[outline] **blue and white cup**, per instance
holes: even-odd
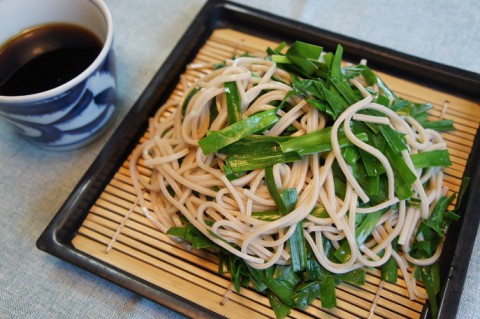
[[[79,25],[93,32],[102,42],[103,46],[97,58],[81,73],[69,81],[57,87],[42,92],[19,96],[0,96],[0,116],[12,125],[18,133],[35,144],[47,149],[58,150],[65,150],[77,148],[91,142],[106,130],[115,112],[116,83],[115,74],[115,60],[113,48],[113,35],[111,14],[102,0],[0,0],[0,45],[23,30],[36,26],[51,23],[67,23]]]

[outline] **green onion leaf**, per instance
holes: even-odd
[[[312,301],[320,295],[320,282],[308,282],[301,284],[297,287],[293,296],[293,301],[296,307],[300,309],[306,309],[310,305]]]
[[[300,155],[294,152],[284,153],[279,150],[272,150],[267,153],[256,153],[238,155],[236,154],[228,156],[226,161],[232,171],[236,173],[258,169],[262,169],[280,163],[289,163],[303,159]]]
[[[393,91],[385,84],[381,78],[377,76],[376,82],[383,95],[392,100],[397,100],[397,97]]]
[[[448,207],[455,198],[455,193],[449,197],[443,196],[439,199],[428,219],[423,220],[423,224],[428,227],[435,231],[436,233],[442,237],[444,236],[442,229],[442,223]]]
[[[288,316],[291,312],[290,307],[283,303],[277,295],[270,291],[268,291],[267,294],[268,299],[271,307],[274,312],[277,319],[282,319]]]
[[[438,262],[430,266],[419,267],[420,269],[420,274],[421,280],[424,284],[427,292],[428,297],[431,311],[432,311],[432,317],[437,319],[438,313],[438,306],[436,296],[440,289],[440,282],[439,269]]]
[[[275,181],[273,174],[273,166],[265,168],[265,180],[267,188],[279,211],[281,215],[286,215],[287,211],[288,211],[283,200],[280,195],[276,186]]]
[[[361,285],[365,284],[366,275],[366,271],[365,268],[360,268],[346,273],[340,274],[335,275],[336,278],[342,281],[355,285]]]
[[[296,152],[301,155],[305,155],[322,152],[331,151],[331,131],[332,127],[331,126],[300,136],[291,138],[287,140],[278,142],[282,151],[285,153],[292,152]],[[339,130],[339,143],[341,147],[353,145],[346,137],[342,130]],[[355,133],[355,129],[354,131],[355,135],[362,141],[368,141],[368,136],[364,133]]]
[[[334,308],[337,306],[336,299],[335,286],[334,277],[331,275],[327,275],[329,276],[324,276],[320,281],[320,296],[322,307],[327,309]]]
[[[443,167],[452,165],[450,158],[448,150],[444,150],[437,150],[424,152],[410,155],[411,159],[413,163],[416,168],[424,168],[436,166],[440,166]]]
[[[282,217],[282,215],[277,211],[266,211],[262,212],[252,212],[252,217],[259,220],[266,221],[273,221],[278,219]]]
[[[381,267],[381,279],[387,282],[392,283],[396,283],[398,278],[398,266],[393,256],[391,256],[387,262]],[[392,242],[392,248],[396,251],[398,251],[398,237],[396,237]]]
[[[404,150],[407,150],[407,147],[405,141],[400,137],[400,133],[396,131],[389,126],[385,125],[376,125],[376,127],[384,138],[394,153],[399,153]]]
[[[224,85],[225,89],[225,93],[227,104],[227,112],[228,124],[231,125],[237,122],[242,120],[241,100],[239,92],[237,87],[236,82],[225,82]]]
[[[191,244],[193,248],[198,249],[203,249],[213,247],[216,245],[202,233],[191,224],[187,223],[184,227],[171,227],[167,232],[168,235],[175,236],[183,239]]]
[[[184,116],[186,112],[186,110],[191,99],[200,89],[201,88],[193,88],[188,94],[186,97],[182,106],[182,116]]]
[[[271,57],[273,62],[283,64],[291,64],[293,63],[287,56],[283,55],[272,55]]]
[[[219,131],[214,131],[210,132],[202,139],[198,142],[204,154],[209,154],[233,143],[239,140],[269,127],[277,122],[279,118],[276,114],[276,109],[272,109],[266,111],[260,112],[226,127]]]
[[[420,124],[425,128],[433,129],[437,131],[450,131],[455,129],[452,120],[438,120],[436,121],[421,121]]]
[[[361,223],[356,229],[356,240],[358,245],[363,244],[368,237],[376,226],[381,217],[385,211],[385,209],[379,211],[367,214],[364,218]],[[340,245],[340,247],[335,251],[334,255],[337,259],[343,263],[347,262],[351,256],[351,250],[348,241],[344,240]]]
[[[360,155],[367,174],[369,176],[378,176],[386,172],[385,168],[379,160],[374,156],[367,152],[362,149],[358,149]]]
[[[291,61],[304,73],[307,75],[311,75],[317,71],[318,67],[315,62],[319,60],[320,55],[324,48],[317,46],[299,41],[295,41],[290,47],[285,54],[288,58]]]

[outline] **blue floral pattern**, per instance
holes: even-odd
[[[11,105],[5,104],[0,104],[0,112],[16,129],[19,133],[35,143],[50,149],[70,149],[87,143],[98,136],[114,115],[116,90],[114,53],[112,49],[104,62],[96,71],[85,80],[60,96],[41,101]]]

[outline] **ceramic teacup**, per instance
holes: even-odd
[[[102,0],[0,0],[0,55],[2,43],[6,43],[13,37],[39,25],[45,25],[53,23],[65,23],[77,25],[90,30],[98,39],[101,43],[97,57],[77,75],[63,84],[43,91],[30,94],[18,95],[0,95],[0,117],[10,123],[18,133],[35,144],[47,149],[60,150],[77,148],[90,142],[101,134],[111,121],[115,110],[115,93],[116,87],[114,54],[112,45],[113,41],[112,19],[108,9]]]

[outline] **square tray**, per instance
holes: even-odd
[[[366,57],[369,66],[385,75],[387,84],[393,78],[406,95],[418,91],[416,98],[441,93],[437,104],[449,98],[467,111],[472,109],[474,114],[479,114],[480,86],[480,75],[424,60],[353,39],[226,1],[209,1],[204,6],[167,59],[54,218],[37,241],[38,248],[190,317],[198,318],[229,317],[234,311],[251,310],[248,303],[260,297],[249,291],[245,296],[236,295],[235,307],[219,308],[217,300],[202,302],[188,297],[188,293],[182,291],[165,281],[153,279],[164,273],[149,258],[165,259],[175,258],[169,265],[178,263],[191,264],[196,267],[181,276],[194,272],[205,272],[205,276],[215,276],[226,285],[224,293],[228,290],[228,279],[216,275],[209,256],[184,256],[174,243],[168,243],[168,237],[158,232],[166,248],[158,249],[158,244],[149,237],[143,242],[147,245],[140,259],[130,254],[101,254],[101,248],[84,244],[81,238],[104,236],[99,229],[86,236],[84,230],[105,227],[106,234],[115,230],[109,224],[118,224],[128,205],[122,208],[118,205],[110,210],[118,215],[114,218],[90,226],[85,224],[95,223],[93,210],[101,206],[102,197],[119,190],[113,183],[132,151],[144,135],[150,118],[160,106],[175,94],[181,74],[186,73],[186,66],[197,57],[213,38],[236,38],[241,40],[243,50],[252,41],[260,44],[299,40],[321,45],[328,51],[333,51],[339,42],[344,46],[347,61],[357,61]],[[441,306],[439,318],[453,318],[457,310],[474,241],[480,222],[480,214],[475,213],[480,204],[479,170],[480,154],[480,141],[478,124],[466,128],[471,139],[466,146],[461,143],[463,136],[453,136],[450,143],[460,143],[463,155],[459,155],[460,169],[453,173],[454,179],[450,181],[455,189],[464,177],[469,177],[471,182],[460,208],[461,220],[453,224],[447,237],[441,258],[442,289],[439,300]],[[335,310],[326,312],[318,307],[316,315],[297,312],[297,316],[344,317],[354,312],[347,305]],[[430,318],[428,308],[419,304],[413,314],[420,318]],[[260,304],[258,308],[264,307],[262,314],[267,317],[272,315],[267,306]],[[356,294],[356,287],[342,289],[343,294]],[[202,278],[186,280],[194,287]],[[130,196],[128,192],[118,195],[119,200]],[[153,230],[148,228],[136,231],[142,234]],[[166,253],[164,257],[155,256],[160,250]],[[123,244],[127,250],[132,247],[126,240]],[[365,299],[359,298],[355,303],[364,303]],[[97,247],[103,241],[96,238]],[[379,317],[389,316],[387,311]],[[372,282],[377,281],[372,273]],[[253,46],[249,50],[260,48]]]

